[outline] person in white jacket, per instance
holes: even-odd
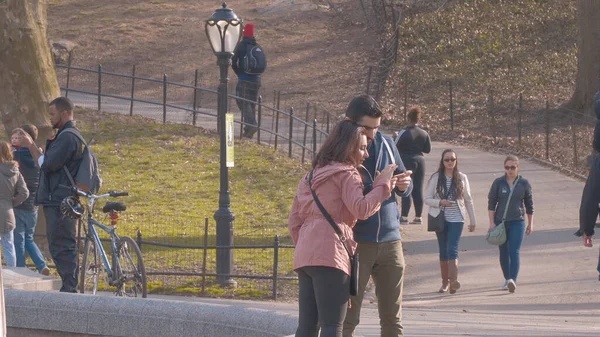
[[[449,291],[452,295],[461,287],[458,278],[458,245],[466,218],[468,212],[470,223],[468,228],[471,233],[475,230],[476,222],[474,207],[467,176],[459,171],[457,155],[453,150],[447,149],[443,151],[437,172],[433,173],[427,185],[425,202],[429,207],[428,213],[435,218],[443,209],[445,220],[445,225],[443,231],[436,232],[439,248],[440,268],[442,280],[442,285],[438,292],[442,293]]]

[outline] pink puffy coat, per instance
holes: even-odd
[[[361,177],[357,169],[348,164],[334,163],[314,170],[312,186],[324,207],[338,225],[347,239],[346,243],[353,255],[357,245],[353,238],[352,229],[358,219],[366,219],[379,210],[381,202],[389,198],[391,192],[390,181],[377,181],[369,193],[363,197],[363,187]],[[350,268],[349,257],[341,242],[332,227],[322,214],[314,200],[308,184],[308,173],[299,182],[297,193],[293,201],[288,223],[289,232],[295,245],[294,264],[294,270],[306,266],[323,266],[337,268],[350,275]]]

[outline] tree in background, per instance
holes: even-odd
[[[0,0],[0,117],[8,136],[13,128],[28,123],[36,125],[40,132],[39,140],[43,143],[52,131],[48,116],[48,103],[54,98],[59,96],[60,92],[50,47],[47,37],[47,0]]]
[[[598,89],[600,80],[600,0],[577,0],[577,25],[579,30],[578,39],[578,66],[576,78],[576,86],[575,91],[570,101],[567,106],[572,109],[584,112],[588,114],[594,115],[592,101],[595,93]]]

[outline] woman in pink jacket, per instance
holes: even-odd
[[[358,219],[367,219],[379,209],[381,202],[389,198],[396,179],[392,175],[396,165],[387,166],[375,179],[372,190],[364,196],[361,177],[357,169],[368,156],[367,141],[363,128],[349,121],[342,121],[333,129],[313,161],[312,180],[309,185],[310,173],[304,176],[299,183],[297,193],[294,198],[288,224],[290,234],[295,245],[294,270],[298,273],[299,283],[299,324],[295,337],[317,337],[320,328],[322,337],[341,337],[343,324],[349,299],[350,276],[350,258],[342,242],[315,202],[311,190],[311,186],[324,208],[334,220],[346,239],[346,246],[353,255],[357,245],[353,238],[353,227]]]

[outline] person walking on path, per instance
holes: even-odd
[[[53,100],[49,106],[49,116],[52,127],[59,130],[55,136],[47,140],[44,155],[27,133],[23,135],[23,145],[29,149],[40,169],[40,180],[36,200],[36,204],[43,206],[47,229],[47,236],[50,252],[62,281],[61,292],[69,292],[76,293],[78,277],[77,272],[76,227],[76,220],[62,215],[60,211],[60,201],[72,195],[71,184],[64,167],[75,177],[83,157],[84,144],[74,132],[62,132],[67,129],[73,129],[78,132],[73,119],[73,104],[67,97],[60,97]]]
[[[412,171],[413,188],[410,196],[402,197],[401,210],[401,224],[408,224],[408,217],[411,207],[411,199],[414,204],[415,212],[415,217],[411,224],[422,224],[423,198],[423,189],[425,174],[425,166],[424,153],[430,153],[431,149],[431,141],[427,132],[417,125],[422,118],[422,111],[419,106],[411,107],[407,115],[409,123],[407,127],[399,132],[395,140],[399,152],[403,163],[407,169]]]
[[[436,232],[439,249],[440,269],[442,281],[442,285],[438,292],[442,293],[448,291],[452,295],[461,287],[458,278],[458,247],[467,213],[470,221],[468,228],[469,232],[474,232],[476,225],[476,221],[474,207],[467,175],[459,171],[457,154],[452,149],[445,149],[442,154],[438,169],[431,177],[428,183],[425,202],[429,207],[429,214],[436,218],[442,210],[444,211],[445,225],[443,231]]]
[[[10,145],[6,142],[0,142],[0,242],[7,267],[16,267],[16,262],[15,249],[13,241],[14,237],[13,231],[16,225],[15,217],[13,208],[19,205],[26,200],[29,195],[24,179],[19,170],[18,163],[14,161]]]
[[[597,119],[594,132],[593,147],[594,152],[591,156],[590,161],[590,170],[583,190],[579,213],[579,229],[576,235],[583,236],[583,244],[587,247],[592,247],[592,238],[595,232],[594,228],[600,212],[600,122],[600,87],[598,91],[595,95],[594,102],[594,109]],[[597,267],[599,275],[598,279],[600,282],[600,252]]]
[[[294,270],[298,273],[299,283],[299,323],[295,337],[317,337],[320,328],[322,337],[342,337],[342,325],[348,305],[350,282],[350,257],[356,246],[352,231],[357,219],[366,219],[378,210],[382,202],[390,197],[396,178],[391,176],[397,165],[389,165],[376,177],[371,190],[364,195],[363,185],[357,167],[368,157],[367,138],[364,134],[364,129],[349,121],[342,121],[333,129],[313,161],[311,172],[300,180],[289,217],[288,228],[295,246],[294,259]],[[318,205],[318,201],[331,217],[346,239],[342,241]]]
[[[515,291],[520,267],[520,250],[525,233],[529,235],[533,232],[534,206],[532,188],[528,180],[519,175],[519,158],[513,155],[508,155],[504,161],[505,175],[496,179],[493,183],[488,194],[489,231],[493,230],[496,226],[503,222],[506,230],[506,242],[499,246],[500,265],[505,279],[503,289],[508,290],[512,293]],[[525,214],[527,215],[527,226],[524,220]],[[512,196],[509,201],[511,190]]]
[[[353,98],[346,111],[346,119],[364,127],[366,136],[369,140],[368,151],[369,157],[364,162],[360,170],[365,191],[370,191],[378,173],[390,164],[396,164],[397,168],[394,173],[398,178],[392,195],[382,203],[380,210],[366,220],[359,220],[354,228],[354,236],[358,244],[357,250],[360,256],[358,291],[357,295],[351,297],[351,306],[348,310],[344,323],[343,337],[354,336],[354,331],[360,320],[360,312],[365,290],[371,275],[375,283],[382,337],[394,337],[403,336],[402,316],[401,311],[402,295],[405,265],[400,232],[400,217],[396,197],[410,195],[413,185],[410,176],[412,172],[405,169],[397,149],[390,137],[378,131],[380,125],[382,114],[378,104],[371,96],[364,95]]]
[[[245,123],[243,136],[251,139],[258,129],[256,120],[255,107],[261,84],[261,74],[265,71],[266,65],[266,58],[261,46],[256,42],[253,23],[248,23],[244,25],[243,33],[243,37],[236,49],[232,61],[232,69],[238,77],[238,82],[236,88],[236,103],[242,114],[244,123]]]
[[[14,212],[16,221],[16,227],[14,233],[14,240],[16,256],[16,267],[26,267],[26,252],[28,253],[35,265],[38,272],[44,275],[49,275],[49,269],[42,253],[34,240],[34,235],[38,217],[38,206],[35,205],[35,201],[39,182],[39,170],[28,148],[22,146],[23,133],[27,133],[31,137],[34,142],[39,134],[36,126],[28,124],[13,130],[11,138],[14,159],[19,165],[19,169],[25,180],[29,193],[29,197],[20,205],[14,208]]]

